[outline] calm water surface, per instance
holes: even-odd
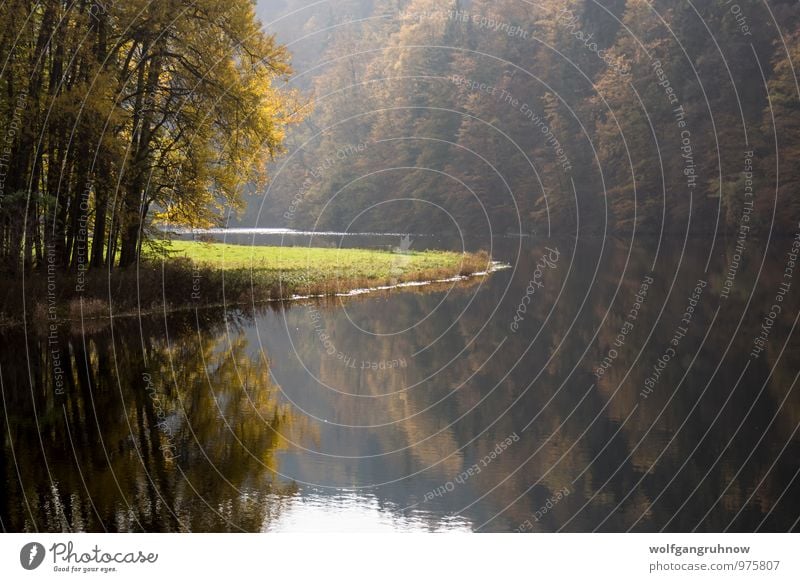
[[[2,383],[0,520],[4,529],[14,531],[399,531],[586,531],[787,530],[799,527],[800,399],[795,383],[800,364],[795,324],[800,280],[786,295],[758,354],[752,352],[783,278],[789,241],[773,241],[762,266],[763,249],[752,251],[739,270],[728,299],[721,296],[730,257],[704,239],[681,241],[550,240],[500,238],[463,242],[464,248],[488,248],[514,268],[466,283],[335,300],[194,311],[61,327],[55,339],[35,326],[2,330]],[[397,247],[398,237],[295,237],[239,234],[233,242]],[[462,248],[462,242],[412,236],[412,248]],[[56,385],[54,358],[63,368],[63,390]]]

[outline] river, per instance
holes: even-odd
[[[516,237],[455,241],[412,235],[405,242],[412,248],[492,248],[492,255],[513,267],[466,282],[325,300],[189,311],[76,325],[54,337],[30,327],[3,329],[0,471],[6,482],[0,500],[2,528],[12,531],[690,531],[784,531],[796,526],[799,513],[800,397],[796,388],[798,339],[790,333],[796,320],[800,280],[778,301],[790,240],[779,240],[766,258],[753,247],[726,288],[731,258],[708,239],[677,241]],[[216,237],[248,244],[320,244],[392,248],[401,243],[399,235],[321,236],[243,233]],[[774,303],[783,308],[771,318]]]

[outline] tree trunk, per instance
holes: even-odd
[[[102,268],[105,264],[104,253],[106,226],[106,218],[108,203],[107,195],[99,193],[99,186],[96,185],[95,201],[95,212],[94,227],[92,237],[90,268]]]
[[[146,81],[144,79],[144,69],[140,70],[139,85],[143,90],[138,93],[144,99],[138,99],[137,108],[139,115],[138,132],[134,132],[135,146],[130,180],[128,181],[123,204],[119,267],[125,267],[131,265],[138,259],[139,239],[146,216],[143,210],[144,189],[147,182],[147,174],[149,170],[150,148],[152,138],[154,113],[158,82],[161,75],[162,57],[165,41],[162,35],[155,45],[149,64]]]

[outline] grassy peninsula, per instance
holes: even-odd
[[[230,277],[247,276],[248,280],[261,289],[260,296],[268,289],[270,298],[289,298],[294,295],[325,295],[347,292],[354,289],[390,285],[405,282],[438,280],[461,275],[466,276],[487,270],[490,260],[485,253],[460,253],[441,251],[397,252],[363,249],[255,246],[183,241],[174,241],[168,251],[171,257],[189,261],[197,267],[218,270]]]
[[[488,254],[435,251],[401,251],[328,248],[253,246],[189,241],[174,241],[145,250],[139,263],[129,267],[110,270],[106,268],[74,272],[52,269],[37,271],[26,276],[24,283],[7,281],[0,285],[0,295],[3,299],[0,324],[13,324],[21,322],[24,311],[33,322],[46,322],[54,317],[61,321],[77,321],[198,307],[225,305],[245,305],[268,301],[289,300],[298,296],[331,296],[360,289],[397,285],[402,283],[440,280],[487,271],[492,263]]]
[[[195,300],[204,298],[204,287],[212,293],[210,299],[222,297],[214,290],[224,288],[227,301],[258,301],[288,299],[298,296],[328,296],[360,289],[396,285],[401,283],[438,280],[470,275],[488,270],[491,261],[486,253],[460,253],[440,251],[408,251],[398,252],[362,249],[254,246],[184,241],[175,241],[170,246],[168,257],[164,263],[191,269],[193,282],[191,297]]]

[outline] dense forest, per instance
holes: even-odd
[[[252,3],[245,0],[126,0],[120,3],[95,0],[10,0],[0,5],[0,138],[0,261],[7,272],[47,266],[78,271],[96,267],[127,266],[135,262],[156,220],[199,225],[214,223],[226,208],[240,207],[245,187],[264,185],[266,165],[281,149],[285,131],[297,110],[292,92],[283,89],[290,73],[288,52],[263,32]]]
[[[619,233],[734,234],[747,211],[751,237],[770,228],[793,233],[800,213],[797,196],[800,113],[796,64],[800,55],[800,4],[793,0],[750,1],[708,0],[339,0],[321,3],[302,0],[260,2],[262,20],[293,53],[296,75],[292,82],[315,100],[313,113],[290,133],[292,155],[278,162],[270,189],[252,202],[241,226],[286,226],[357,231],[441,232],[459,227],[463,232],[544,234]]]
[[[99,0],[11,0],[0,5],[0,140],[0,259],[6,272],[55,265],[75,271],[133,264],[145,241],[157,240],[165,225],[198,227],[228,224],[344,230],[466,234],[683,233],[736,235],[746,214],[751,237],[763,231],[793,233],[800,211],[795,191],[800,177],[796,161],[800,146],[800,92],[794,64],[800,56],[800,5],[796,1],[556,0],[269,0],[183,0],[107,2]]]

